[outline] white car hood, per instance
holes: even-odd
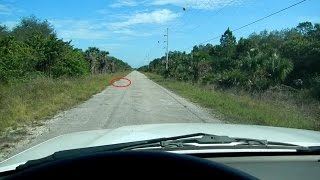
[[[9,169],[13,169],[20,164],[24,163],[29,160],[42,158],[52,154],[55,152],[64,150],[114,144],[150,139],[183,135],[195,133],[205,133],[217,135],[223,135],[232,137],[251,138],[273,141],[297,144],[303,146],[320,146],[320,132],[314,131],[296,129],[249,125],[223,124],[186,123],[185,123],[178,124],[152,124],[144,125],[126,126],[115,129],[108,129],[89,131],[80,132],[62,135],[44,142],[24,151],[0,163],[0,172],[5,171]]]

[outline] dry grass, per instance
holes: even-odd
[[[3,132],[6,128],[11,127],[14,129],[19,125],[34,123],[39,123],[39,120],[53,116],[58,112],[69,108],[79,103],[88,99],[93,95],[101,91],[109,85],[110,78],[125,76],[129,72],[123,72],[121,73],[109,74],[83,77],[77,78],[59,79],[39,78],[23,83],[18,83],[8,86],[4,86],[0,87],[0,132]]]
[[[200,86],[169,79],[165,79],[159,75],[147,73],[145,73],[148,77],[163,86],[190,100],[207,108],[211,108],[220,113],[229,121],[233,123],[276,126],[305,129],[320,130],[320,121],[317,115],[317,111],[304,111],[295,104],[291,103],[288,101],[278,100],[274,98],[267,98],[268,94],[266,93],[258,98],[244,93],[240,94],[236,94],[228,92],[211,90]],[[315,105],[313,104],[309,104],[309,109]]]

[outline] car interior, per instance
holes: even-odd
[[[98,179],[121,178],[129,177],[130,178],[156,179],[169,178],[201,178],[224,179],[304,179],[306,176],[309,179],[319,179],[320,161],[320,155],[309,153],[290,153],[286,152],[278,153],[259,153],[255,152],[247,153],[219,153],[191,154],[187,155],[158,151],[147,150],[147,151],[134,150],[130,151],[99,152],[83,154],[76,154],[72,156],[60,158],[51,156],[49,162],[47,158],[43,163],[35,163],[18,167],[16,170],[7,172],[1,174],[1,179],[44,179],[51,178],[55,179],[62,178],[83,178],[85,177]]]

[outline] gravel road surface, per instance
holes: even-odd
[[[121,126],[158,123],[186,123],[190,122],[197,123],[222,123],[220,120],[216,119],[205,110],[190,102],[176,95],[150,80],[144,74],[134,71],[126,76],[133,83],[129,86],[124,88],[118,88],[110,86],[100,93],[95,95],[87,101],[69,110],[59,113],[53,118],[45,122],[43,126],[36,129],[36,134],[19,148],[16,148],[10,155],[17,153],[27,148],[49,139],[62,134],[81,131],[109,128],[116,128]],[[126,85],[129,81],[121,80],[113,83],[117,85]]]

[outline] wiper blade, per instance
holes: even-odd
[[[190,143],[194,142],[200,144],[220,144],[233,143],[238,142],[240,146],[241,145],[262,145],[266,146],[270,145],[277,146],[292,146],[297,147],[298,145],[287,143],[277,142],[264,140],[248,138],[238,138],[226,136],[221,136],[205,134],[199,139],[190,139],[182,140],[182,142],[187,143],[189,142]]]
[[[180,136],[177,136],[165,138],[160,138],[148,140],[139,141],[133,142],[123,143],[108,145],[92,147],[75,149],[59,151],[54,153],[53,154],[43,158],[34,160],[30,160],[23,164],[17,167],[16,169],[22,169],[42,164],[46,162],[48,162],[60,159],[77,156],[83,156],[88,154],[102,152],[109,151],[113,151],[126,150],[126,148],[137,147],[142,145],[151,146],[152,144],[159,143],[162,141],[173,140],[177,140],[177,139],[193,137],[204,135],[203,133],[195,133],[193,134],[184,135]]]
[[[147,148],[147,149],[155,147],[156,148],[165,148],[163,149],[178,148],[197,146],[193,144],[204,145],[210,145],[221,144],[225,145],[229,144],[234,143],[233,146],[254,146],[265,147],[273,146],[292,147],[297,148],[295,147],[300,147],[300,146],[293,144],[277,142],[275,142],[264,140],[255,139],[247,138],[235,138],[227,136],[223,136],[213,135],[201,133],[195,133],[197,134],[193,134],[182,136],[178,136],[169,138],[165,138],[161,140],[159,139],[155,142],[154,142],[127,147],[121,150],[129,150]],[[201,135],[201,138],[197,137]]]
[[[299,147],[293,144],[280,143],[276,142],[269,142],[265,140],[252,139],[242,138],[234,138],[226,136],[221,136],[213,135],[202,133],[196,133],[192,134],[184,135],[180,136],[176,136],[165,138],[160,138],[133,142],[116,144],[112,145],[108,145],[93,147],[75,149],[56,152],[49,156],[40,159],[28,161],[28,162],[24,164],[17,167],[17,169],[23,169],[32,166],[38,165],[47,162],[65,158],[79,156],[83,156],[88,154],[108,151],[112,151],[129,150],[141,148],[150,148],[154,147],[161,148],[169,148],[195,146],[187,143],[208,144],[229,144],[235,142],[240,142],[239,146],[240,145],[261,145],[266,147],[269,145],[290,146]],[[201,136],[201,138],[198,137]]]
[[[320,153],[320,146],[311,146],[309,147],[302,147],[297,149],[297,152],[306,153],[318,153],[316,154]]]
[[[235,138],[227,136],[221,136],[205,134],[200,138],[192,139],[181,140],[181,142],[185,143],[189,143],[208,144],[224,144],[237,142],[241,142],[242,144],[255,145],[266,145],[269,143],[265,140],[254,139],[242,138]]]
[[[196,133],[194,134],[185,135],[181,136],[177,136],[168,138],[162,138],[158,139],[150,140],[146,143],[131,146],[118,150],[129,150],[141,148],[150,148],[154,147],[169,148],[175,148],[182,147],[195,146],[187,143],[208,144],[227,144],[240,141],[246,141],[248,145],[250,141],[251,145],[252,143],[262,145],[266,145],[266,143],[264,140],[248,139],[239,139],[233,138],[226,136],[221,136],[202,133]]]
[[[169,140],[160,142],[161,147],[166,148],[174,148],[181,147],[192,146],[191,144],[213,145],[216,144],[228,144],[238,142],[240,142],[241,145],[267,145],[267,141],[263,140],[251,139],[238,138],[234,138],[227,136],[221,136],[206,134],[202,134],[202,137],[200,138],[191,138],[185,139]]]

